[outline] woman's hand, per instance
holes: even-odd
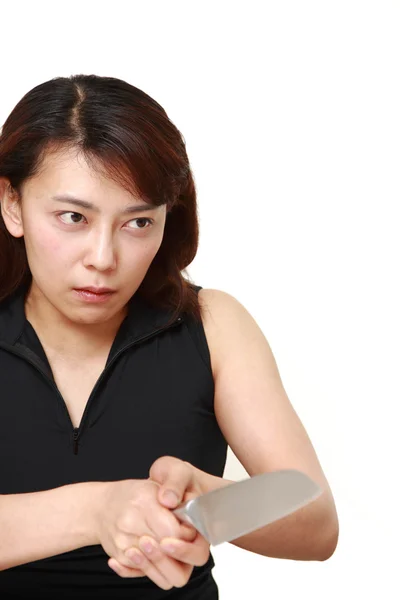
[[[209,555],[209,544],[194,528],[181,524],[184,535],[179,536],[173,535],[166,536],[158,540],[149,535],[141,536],[134,546],[125,551],[125,556],[135,563],[135,568],[127,566],[125,562],[120,562],[113,557],[108,561],[109,566],[122,577],[134,577],[147,576],[164,589],[169,589],[173,587],[183,587],[190,578],[194,566],[202,566],[207,562]],[[208,476],[188,463],[173,457],[164,456],[154,462],[150,470],[150,479],[153,483],[158,485],[157,498],[161,506],[170,509],[175,508],[181,503],[205,493],[204,478]]]
[[[207,562],[209,554],[209,545],[199,533],[192,543],[174,538],[164,538],[161,543],[157,543],[151,536],[144,536],[138,540],[138,548],[134,547],[126,551],[125,555],[136,564],[134,568],[125,566],[113,558],[108,561],[108,565],[121,577],[141,577],[146,576],[163,589],[170,589],[174,587],[183,587],[188,581],[195,566],[202,566]]]
[[[159,541],[167,536],[190,541],[196,537],[196,531],[191,527],[181,524],[169,509],[162,506],[158,500],[159,484],[149,480],[128,480],[105,482],[103,491],[96,508],[96,538],[107,554],[115,559],[126,568],[137,566],[126,555],[127,549],[138,547],[140,538],[147,536]],[[182,582],[182,577],[178,569],[168,571],[171,581],[167,581],[158,570],[154,567],[145,573],[164,589],[170,589],[174,584]],[[166,558],[171,563],[170,568],[176,561]],[[132,576],[143,576],[143,572],[138,575],[133,572]]]

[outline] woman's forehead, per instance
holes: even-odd
[[[122,202],[141,202],[139,194],[134,194],[118,183],[108,175],[103,165],[95,163],[95,159],[88,161],[83,153],[74,149],[48,153],[42,158],[38,172],[26,182],[26,189],[48,196],[64,196],[65,198],[69,195],[90,202],[95,198],[110,197],[110,193],[113,198]]]

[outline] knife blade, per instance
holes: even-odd
[[[194,526],[212,546],[231,541],[292,513],[314,500],[322,493],[321,488],[309,477],[300,471],[292,469],[286,469],[256,475],[204,494],[188,501],[173,510],[178,519]]]

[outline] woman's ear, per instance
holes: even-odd
[[[1,214],[7,229],[12,236],[18,238],[24,236],[21,209],[21,204],[19,196],[16,190],[13,189],[8,179],[4,178],[0,178],[0,196]]]

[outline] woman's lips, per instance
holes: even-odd
[[[104,291],[96,292],[89,289],[74,289],[75,294],[83,301],[90,303],[100,303],[105,302],[110,299],[110,298],[115,292],[111,290],[109,291]]]

